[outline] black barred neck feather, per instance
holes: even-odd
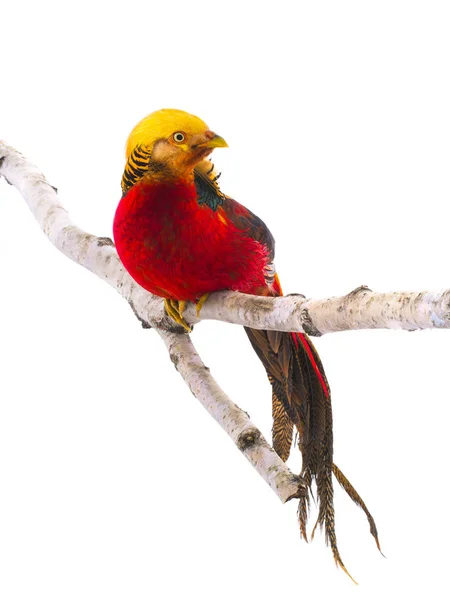
[[[121,184],[123,195],[125,195],[133,185],[139,181],[145,174],[148,170],[151,156],[151,149],[141,146],[137,146],[130,154],[130,155],[125,166]]]
[[[158,179],[173,178],[173,175],[166,163],[153,160],[151,150],[145,147],[137,146],[131,153],[127,161],[122,178],[121,184],[122,188],[123,196],[138,182],[147,176],[151,178]]]

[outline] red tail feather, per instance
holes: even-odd
[[[327,386],[314,358],[313,354],[306,338],[304,334],[300,333],[295,333],[291,333],[293,339],[297,349],[298,347],[298,340],[300,340],[307,354],[315,372],[320,382],[322,388],[327,399],[329,398],[329,391]]]

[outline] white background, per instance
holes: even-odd
[[[422,595],[444,598],[448,592],[448,463],[450,332],[365,331],[330,335],[316,341],[332,385],[335,426],[335,460],[360,492],[376,518],[386,559],[378,554],[361,511],[336,489],[337,534],[343,558],[359,587],[336,568],[320,534],[310,546],[299,540],[295,503],[284,507],[192,396],[172,366],[156,333],[142,330],[125,302],[110,288],[60,254],[46,241],[18,193],[4,182],[0,183],[0,354],[0,599],[18,599],[277,598],[389,598]],[[229,142],[230,149],[215,151],[215,164],[223,171],[222,188],[267,221],[277,240],[277,264],[284,290],[318,298],[343,294],[363,283],[378,291],[440,289],[449,286],[450,104],[450,10],[446,2],[148,2],[10,2],[1,9],[0,136],[42,168],[76,223],[97,235],[111,235],[111,222],[119,197],[125,139],[137,120],[160,107],[177,107],[196,113]],[[193,338],[207,365],[234,400],[270,435],[270,388],[241,328],[209,322],[196,327]]]

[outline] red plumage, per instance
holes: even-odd
[[[161,182],[150,182],[143,180],[134,185],[122,199],[116,211],[113,228],[116,247],[123,264],[136,281],[149,292],[171,299],[196,301],[204,294],[223,289],[228,289],[249,293],[260,293],[267,287],[263,271],[270,260],[267,247],[248,236],[246,229],[240,229],[227,217],[221,206],[215,212],[206,204],[200,205],[197,200],[197,190],[193,181]]]

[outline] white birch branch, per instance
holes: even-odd
[[[211,375],[209,370],[203,363],[194,348],[189,335],[170,332],[162,330],[160,334],[167,346],[171,359],[196,398],[201,402],[208,412],[230,436],[241,451],[270,486],[283,502],[306,493],[306,488],[300,478],[293,474],[279,457],[250,420],[248,414],[233,403],[220,387]]]
[[[319,300],[307,299],[299,293],[277,298],[252,296],[234,292],[215,292],[205,303],[201,310],[200,320],[213,319],[260,329],[305,332],[313,336],[340,331],[370,329],[393,329],[414,330],[432,328],[450,328],[450,290],[437,291],[374,293],[364,285],[343,296]],[[198,321],[195,316],[195,308],[191,304],[184,314],[189,322],[194,323]]]
[[[166,316],[162,299],[148,293],[131,279],[119,259],[111,240],[88,234],[72,224],[67,212],[59,202],[57,193],[35,166],[30,163],[17,151],[0,142],[0,174],[20,191],[45,234],[54,245],[68,257],[94,273],[113,287],[128,301],[143,325],[154,327],[167,345],[172,361],[196,397],[229,435],[282,501],[305,493],[302,481],[290,471],[272,449],[244,411],[236,407],[216,383],[196,352],[191,340]],[[196,317],[194,305],[190,305],[184,315],[191,324],[207,319],[214,319],[260,329],[300,331],[315,335],[347,330],[384,328],[409,330],[450,327],[450,290],[438,292],[398,292],[377,294],[362,286],[345,296],[320,300],[310,300],[298,294],[279,298],[263,298],[232,292],[218,292],[211,295],[202,308],[200,318]]]
[[[195,324],[202,320],[213,319],[259,329],[267,329],[285,331],[302,331],[316,336],[339,331],[367,329],[396,329],[413,330],[431,328],[450,328],[450,290],[436,291],[375,293],[364,287],[360,287],[345,296],[317,300],[307,299],[301,295],[290,295],[278,298],[257,297],[236,292],[217,292],[211,295],[205,303],[197,319],[194,305],[189,305],[184,314],[188,322]],[[56,192],[34,165],[28,162],[20,153],[0,142],[0,174],[20,191],[44,232],[53,244],[67,256],[93,272],[112,286],[131,303],[138,318],[155,327],[173,327],[164,310],[161,298],[153,296],[135,283],[124,269],[110,240],[89,234],[74,226],[65,210],[60,203]]]

